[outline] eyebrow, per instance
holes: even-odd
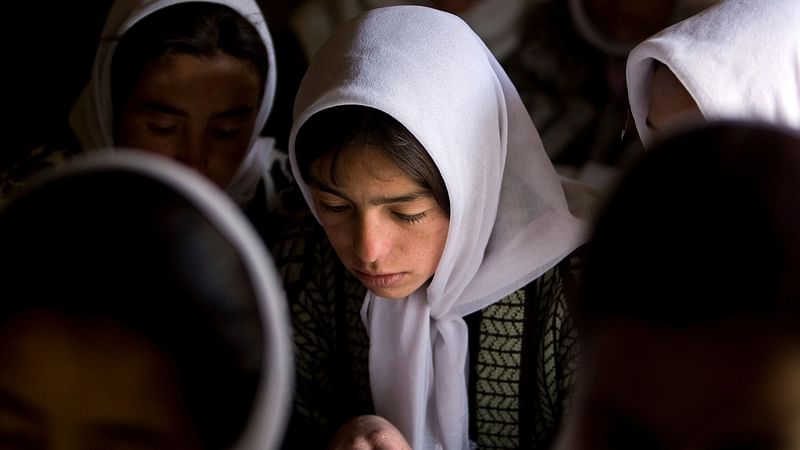
[[[415,191],[400,195],[388,197],[384,196],[371,198],[368,203],[375,206],[398,203],[407,203],[415,201],[421,198],[432,197],[429,191],[424,189],[420,189]],[[309,181],[310,186],[321,191],[335,195],[349,201],[351,201],[348,197],[333,187],[312,177]]]
[[[30,421],[37,422],[42,422],[43,420],[42,416],[31,406],[27,402],[7,391],[0,389],[0,410],[4,410],[10,413]]]
[[[253,108],[249,106],[238,106],[222,112],[213,114],[211,117],[212,120],[218,119],[235,118],[239,118],[248,116],[253,113]]]
[[[155,112],[162,113],[184,117],[189,117],[187,112],[171,106],[156,102],[146,101],[141,104],[141,109],[150,112]]]
[[[141,104],[141,109],[150,112],[154,112],[168,114],[183,117],[188,117],[189,113],[183,110],[162,103],[151,101],[146,101]],[[211,116],[211,120],[245,117],[253,113],[253,108],[249,106],[241,105],[222,112],[216,113]]]

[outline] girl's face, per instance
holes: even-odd
[[[650,103],[646,124],[654,135],[659,135],[677,125],[687,122],[702,122],[704,118],[693,98],[669,68],[662,64],[658,64],[653,75]]]
[[[200,437],[184,404],[176,370],[168,356],[148,340],[114,322],[101,319],[78,320],[42,310],[23,314],[4,324],[0,331],[0,359],[4,362],[0,374],[0,449],[100,448],[113,450],[202,449]]]
[[[563,432],[565,439],[572,439],[570,450],[618,450],[651,449],[675,450],[752,449],[775,450],[800,448],[800,346],[795,335],[785,333],[768,320],[747,319],[731,320],[696,328],[674,329],[647,324],[628,319],[617,319],[600,325],[589,336],[582,355],[580,379],[572,422]]]
[[[137,148],[164,155],[187,164],[207,176],[219,186],[224,189],[232,179],[248,148],[252,136],[260,100],[261,81],[258,73],[250,63],[221,52],[210,58],[179,54],[149,64],[143,71],[118,116],[115,132],[115,145]]]
[[[332,156],[327,155],[311,163],[309,183],[315,207],[322,225],[336,252],[347,268],[364,283],[369,290],[382,297],[396,299],[404,298],[424,285],[433,275],[436,270],[447,239],[449,218],[428,190],[424,189],[400,169],[381,149],[368,145],[347,147],[339,153],[334,169],[336,183],[331,178]]]

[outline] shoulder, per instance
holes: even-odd
[[[272,255],[285,283],[292,283],[307,277],[307,268],[321,262],[327,261],[331,250],[323,231],[309,212],[297,216],[291,225],[279,231],[272,249]]]
[[[311,301],[308,307],[334,309],[337,304],[345,308],[351,304],[360,306],[365,294],[365,290],[358,280],[350,274],[340,261],[322,228],[316,221],[309,211],[293,220],[293,225],[281,231],[272,249],[272,255],[283,282],[290,303],[296,305]]]
[[[79,148],[71,143],[55,145],[45,145],[28,150],[12,161],[0,173],[0,198],[7,198],[12,192],[22,188],[31,177],[45,170],[63,166],[66,161],[80,152]]]

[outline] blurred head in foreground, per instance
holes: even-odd
[[[660,143],[624,179],[599,220],[587,259],[582,299],[573,307],[581,334],[581,357],[573,416],[561,435],[562,449],[800,449],[800,206],[800,136],[794,131],[758,125],[730,122],[713,124],[677,135]]]
[[[272,448],[281,438],[291,384],[291,369],[284,301],[271,261],[243,214],[223,193],[199,175],[163,157],[123,151],[112,154],[93,154],[32,183],[0,212],[0,269],[3,291],[0,307],[0,448],[218,449],[233,448]]]

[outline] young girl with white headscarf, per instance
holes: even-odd
[[[191,166],[217,183],[239,204],[248,208],[248,215],[264,229],[266,211],[274,211],[279,205],[275,176],[289,177],[270,169],[277,164],[279,168],[288,167],[285,154],[273,151],[274,138],[260,136],[275,99],[276,69],[274,46],[264,17],[255,0],[117,0],[112,5],[102,32],[89,82],[72,110],[70,124],[79,142],[64,149],[57,147],[40,149],[2,183],[5,191],[22,182],[27,173],[45,165],[58,165],[71,153],[125,146],[163,154]]]
[[[630,52],[627,64],[627,82],[632,113],[640,136],[645,146],[650,146],[658,132],[680,122],[682,118],[711,120],[722,119],[754,120],[800,129],[800,5],[794,0],[725,0],[719,4],[664,30],[643,42]]]
[[[252,129],[249,134],[247,149],[232,179],[222,186],[238,203],[245,203],[252,198],[259,180],[264,172],[273,140],[259,136],[269,115],[274,100],[276,79],[274,48],[266,22],[256,2],[252,0],[165,0],[152,1],[132,0],[117,0],[112,6],[105,24],[89,82],[71,114],[71,124],[85,149],[107,148],[115,144],[119,123],[115,122],[124,104],[112,104],[113,82],[112,69],[116,52],[125,35],[143,20],[174,6],[185,4],[201,4],[220,5],[230,8],[250,23],[260,39],[265,53],[262,57],[265,66],[254,68],[265,73],[261,81],[261,94],[258,102]],[[161,57],[164,58],[187,51],[177,46]],[[174,23],[175,35],[179,35],[181,27],[180,23]],[[220,45],[230,46],[221,36],[217,38]],[[221,48],[220,52],[236,52],[236,49]],[[245,58],[239,49],[234,55],[240,58]],[[143,66],[132,70],[144,71]]]
[[[464,21],[450,14],[422,6],[376,8],[341,27],[317,53],[300,87],[295,106],[295,121],[290,140],[291,165],[306,200],[330,241],[313,225],[287,236],[274,251],[286,283],[294,317],[298,378],[294,423],[289,442],[314,441],[323,446],[344,422],[359,415],[339,432],[336,443],[372,436],[372,431],[395,427],[413,449],[468,449],[471,445],[542,449],[557,429],[567,388],[572,337],[564,303],[569,257],[584,241],[585,218],[591,201],[577,185],[561,181],[546,155],[535,128],[516,91],[496,59]]]

